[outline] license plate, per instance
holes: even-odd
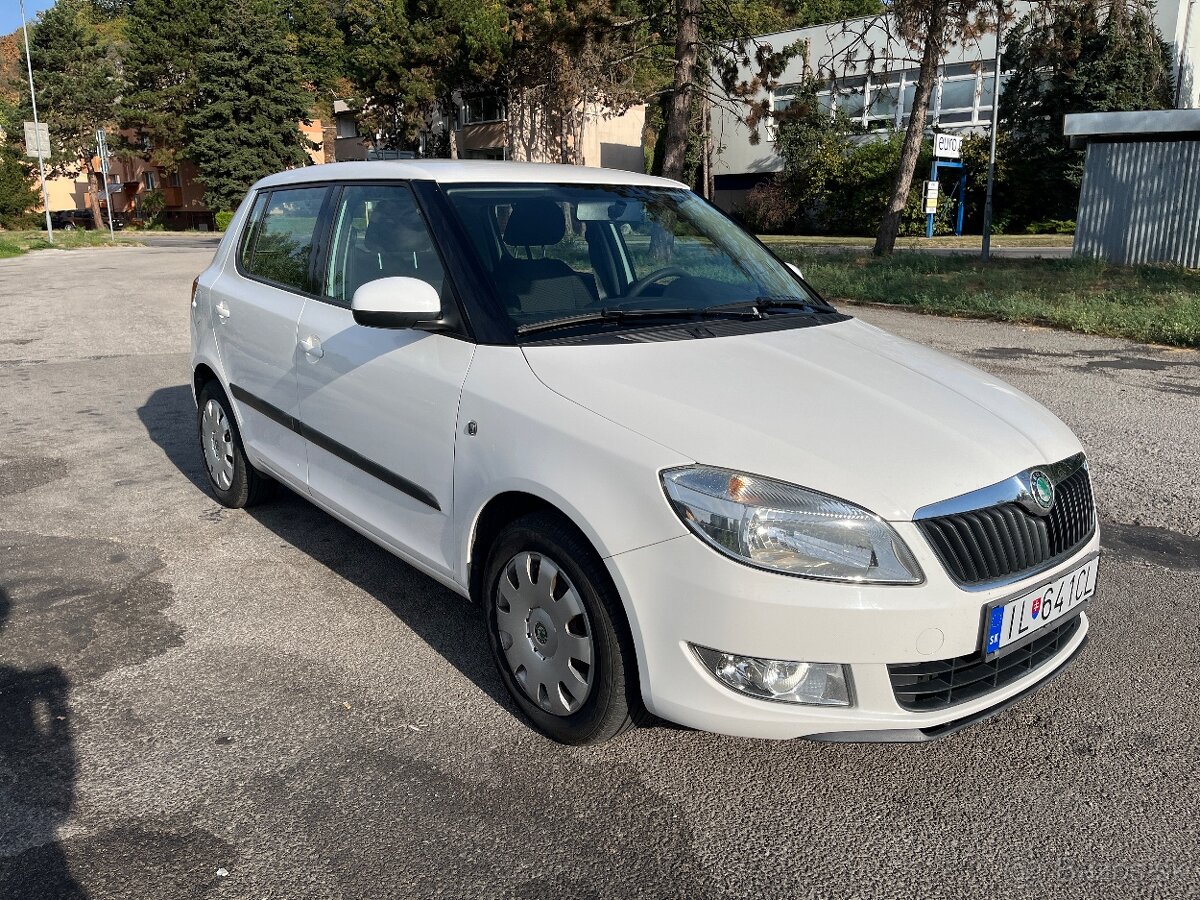
[[[985,658],[989,659],[1025,640],[1054,622],[1062,620],[1079,611],[1080,607],[1095,593],[1098,571],[1099,556],[1094,556],[1081,566],[1036,589],[1011,600],[1000,601],[988,609],[985,620]]]

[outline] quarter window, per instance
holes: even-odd
[[[315,232],[327,189],[322,187],[272,191],[266,203],[265,212],[257,229],[257,236],[250,248],[250,259],[245,265],[249,274],[283,286],[308,292],[312,290],[310,267]]]
[[[324,293],[330,299],[349,304],[358,287],[370,281],[388,277],[408,277],[425,281],[441,293],[445,273],[431,236],[409,186],[401,184],[385,185],[351,185],[344,188],[335,217],[333,246]]]
[[[251,257],[255,241],[261,225],[262,214],[268,197],[268,193],[264,192],[257,195],[243,233],[239,253],[239,259],[243,268],[249,270]]]

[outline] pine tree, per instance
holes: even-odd
[[[212,35],[200,53],[196,70],[200,88],[195,108],[184,117],[186,156],[196,164],[206,188],[205,203],[214,210],[233,210],[253,182],[274,172],[307,164],[307,142],[296,126],[307,118],[307,100],[297,59],[289,50],[285,28],[273,0],[228,0],[214,21]]]
[[[11,143],[0,143],[0,227],[8,228],[17,227],[26,214],[40,203],[40,198],[33,181],[33,167]]]
[[[37,82],[39,114],[49,130],[51,150],[50,174],[71,175],[81,172],[86,176],[95,226],[102,227],[94,161],[97,129],[111,125],[113,107],[120,90],[118,72],[90,19],[91,7],[87,0],[61,0],[44,13],[33,32],[30,51]],[[23,103],[29,104],[27,87],[23,94]]]
[[[120,118],[124,126],[134,129],[138,136],[137,149],[148,151],[149,162],[170,172],[176,170],[186,142],[185,118],[195,112],[200,96],[199,66],[201,53],[210,43],[214,15],[220,12],[223,0],[130,0],[128,18],[128,46],[123,63],[128,88],[120,103]]]
[[[1006,181],[998,191],[998,209],[1012,228],[1052,219],[1066,220],[1075,218],[1083,166],[1083,151],[1069,148],[1063,140],[1063,117],[1070,113],[1169,108],[1173,106],[1172,66],[1169,50],[1155,29],[1149,0],[1053,0],[1021,19],[1007,37],[1004,53],[1007,67],[1013,71],[1002,93],[1000,111]]]

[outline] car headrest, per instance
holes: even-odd
[[[365,230],[363,240],[365,247],[376,252],[387,252],[395,248],[397,237],[397,219],[402,213],[395,200],[381,199],[374,204],[371,210],[369,222]]]
[[[544,246],[557,244],[562,241],[565,234],[565,221],[562,207],[548,199],[527,199],[514,202],[504,232],[504,241],[511,246]]]

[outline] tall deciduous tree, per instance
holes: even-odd
[[[484,3],[468,0],[347,0],[342,18],[347,38],[347,70],[358,91],[359,121],[389,150],[415,146],[419,134],[428,128],[439,111],[454,114],[453,92],[468,83],[490,81],[511,48],[507,5],[500,3]]]
[[[213,21],[212,33],[200,55],[197,70],[200,88],[196,107],[185,116],[186,154],[197,166],[206,188],[205,203],[214,210],[232,210],[252,183],[267,174],[306,164],[308,143],[297,127],[307,116],[307,100],[297,59],[288,49],[287,35],[273,0],[228,0]]]
[[[114,103],[120,91],[120,82],[116,66],[99,40],[90,20],[91,6],[84,0],[61,0],[44,13],[33,32],[30,50],[33,68],[37,75],[38,107],[41,119],[48,127],[51,147],[50,172],[60,175],[83,174],[86,178],[95,227],[102,227],[96,178],[97,168],[95,164],[96,130],[111,124]],[[22,100],[29,105],[27,88]]]
[[[897,34],[912,51],[920,54],[918,81],[902,147],[899,166],[888,205],[877,231],[873,253],[886,256],[892,253],[922,147],[932,92],[938,69],[947,50],[953,45],[977,38],[995,25],[996,14],[1007,15],[1006,4],[1010,1],[990,2],[986,0],[893,0],[889,8]]]

